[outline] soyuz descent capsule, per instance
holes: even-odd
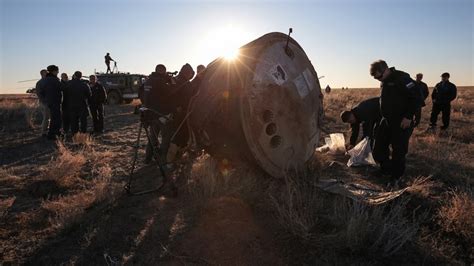
[[[301,46],[292,38],[282,33],[269,33],[241,47],[237,58],[230,60],[219,58],[208,65],[197,95],[191,101],[189,122],[197,142],[202,145],[212,154],[228,157],[238,156],[254,162],[271,176],[282,177],[289,168],[299,169],[311,158],[319,141],[321,119],[323,112],[321,88],[316,71]]]

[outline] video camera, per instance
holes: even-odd
[[[170,114],[164,114],[160,113],[157,111],[150,108],[144,107],[139,107],[141,123],[142,122],[145,124],[149,124],[151,121],[158,120],[163,124],[164,124],[172,120],[173,116]]]
[[[178,71],[173,71],[175,72],[166,72],[167,75],[171,77],[174,76],[178,74]]]
[[[166,74],[168,77],[169,83],[174,84],[176,84],[175,76],[178,74],[178,71],[173,71],[175,72],[166,72]]]

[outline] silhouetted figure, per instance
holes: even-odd
[[[420,99],[421,103],[421,105],[415,114],[415,122],[414,126],[417,127],[421,121],[421,112],[423,107],[426,106],[425,101],[429,94],[429,92],[428,87],[426,83],[422,82],[423,76],[423,74],[422,73],[418,73],[416,76],[416,81],[415,81],[419,89],[420,89],[422,98]]]
[[[170,79],[166,71],[166,67],[159,63],[155,68],[155,72],[151,73],[144,86],[143,97],[142,103],[144,107],[151,109],[152,111],[147,112],[145,120],[150,130],[150,138],[146,150],[145,163],[151,163],[153,156],[153,151],[158,147],[158,138],[160,131],[163,135],[163,129],[168,121],[160,115],[167,115],[173,112],[170,105],[169,96],[171,92]],[[162,142],[159,148],[160,154],[161,164],[165,164],[166,160],[167,150],[169,146],[169,140],[162,137]],[[162,151],[164,147],[166,147],[166,151]],[[163,145],[167,141],[167,143]]]
[[[89,102],[89,107],[93,122],[93,127],[94,133],[101,134],[104,130],[104,105],[107,98],[107,94],[105,89],[103,85],[97,81],[97,77],[94,75],[90,75],[89,80],[89,84],[91,91],[91,98]]]
[[[76,71],[73,76],[73,78],[68,84],[68,103],[70,116],[71,130],[72,134],[75,134],[79,131],[83,133],[87,133],[88,103],[91,97],[91,92],[90,88],[86,83],[81,80],[83,74],[79,71]]]
[[[192,94],[193,96],[197,94],[199,90],[200,84],[201,86],[202,81],[206,68],[204,65],[198,65],[196,69],[196,75],[192,81],[191,80],[191,84],[193,92]]]
[[[66,73],[62,73],[60,83],[61,81],[62,101],[61,109],[62,113],[62,122],[63,132],[67,134],[70,130],[70,117],[68,103],[68,85],[69,79],[67,74]]]
[[[61,84],[59,78],[57,77],[59,70],[58,66],[51,65],[46,68],[48,72],[44,80],[45,81],[40,82],[40,92],[41,96],[45,101],[48,107],[50,114],[50,118],[49,129],[47,135],[48,139],[53,140],[57,139],[60,134],[61,124],[61,100],[62,102]]]
[[[194,91],[190,81],[193,77],[195,73],[190,64],[185,64],[181,69],[176,79],[176,83],[173,87],[173,97],[169,97],[172,101],[174,112],[174,119],[170,127],[173,130],[165,132],[173,134],[177,131],[176,135],[172,142],[181,148],[186,146],[188,141],[189,135],[188,129],[184,121],[187,117],[188,108],[190,99],[193,95]],[[173,136],[166,136],[170,138]]]
[[[112,62],[110,61],[117,62],[111,58],[110,53],[107,53],[105,56],[105,63],[107,67],[107,69],[106,73],[112,73],[110,66],[110,62]]]
[[[331,89],[329,85],[327,85],[325,89],[325,91],[328,95],[331,91]]]
[[[440,129],[444,130],[448,128],[450,121],[451,102],[457,97],[457,86],[449,81],[450,74],[446,72],[441,75],[442,81],[440,82],[434,87],[432,95],[432,100],[433,104],[432,109],[430,121],[430,126],[433,130],[436,127],[437,119],[440,112],[442,112],[442,119],[443,125]]]
[[[380,163],[382,173],[386,174],[390,174],[394,181],[398,180],[404,173],[405,169],[405,157],[408,151],[409,141],[411,135],[413,131],[413,121],[414,115],[420,104],[420,91],[414,82],[407,73],[388,67],[386,61],[380,60],[371,64],[370,73],[373,77],[381,82],[380,108],[382,117],[380,124],[377,130],[376,139],[374,147],[374,159]],[[392,149],[390,152],[390,145]]]
[[[350,149],[354,147],[357,143],[358,138],[361,124],[363,130],[362,139],[368,136],[372,147],[376,133],[376,129],[379,123],[381,118],[380,109],[380,97],[374,97],[361,102],[356,106],[350,110],[341,112],[341,120],[345,123],[351,124],[351,133],[350,142],[347,148]]]
[[[50,119],[50,114],[49,109],[47,105],[43,90],[42,84],[44,81],[48,72],[45,68],[40,71],[41,78],[36,84],[35,88],[39,103],[39,107],[42,115],[42,120],[41,129],[42,137],[47,137]]]

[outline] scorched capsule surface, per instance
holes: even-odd
[[[288,35],[280,33],[269,33],[239,48],[239,56],[233,60],[220,58],[210,63],[207,68],[197,95],[191,101],[189,122],[197,141],[208,149],[210,153],[223,156],[239,156],[255,163],[273,177],[282,177],[288,168],[301,168],[312,155],[319,139],[319,125],[322,112],[322,95],[317,73],[303,50],[294,39],[289,38],[288,49],[286,47]]]

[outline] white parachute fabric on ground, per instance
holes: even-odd
[[[352,149],[347,152],[347,154],[351,156],[347,163],[348,168],[349,167],[354,166],[360,166],[367,165],[371,166],[376,165],[376,163],[374,159],[372,154],[372,150],[370,146],[370,142],[368,136],[361,141]]]
[[[398,197],[411,188],[407,187],[400,189],[392,191],[386,191],[372,187],[359,183],[356,181],[342,182],[344,181],[333,179],[326,179],[324,180],[320,180],[317,186],[321,189],[327,192],[341,195],[352,199],[358,201],[373,205],[383,204],[392,200]]]

